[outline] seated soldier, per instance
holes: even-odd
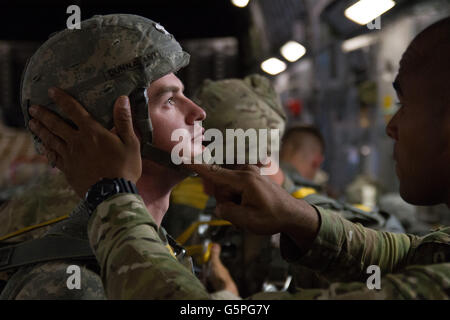
[[[322,187],[313,182],[324,160],[325,144],[323,136],[317,128],[313,126],[303,125],[299,125],[288,128],[283,136],[280,152],[280,165],[284,172],[288,172],[291,177],[298,186],[311,187],[318,190]]]
[[[47,89],[51,86],[58,86],[67,90],[82,102],[89,106],[83,117],[90,114],[108,129],[119,130],[120,120],[113,118],[114,102],[118,96],[125,95],[132,97],[135,126],[141,137],[142,175],[140,161],[131,171],[136,173],[136,183],[159,226],[167,208],[171,189],[191,173],[176,166],[171,162],[170,151],[176,142],[170,140],[172,131],[181,128],[194,132],[194,122],[205,119],[205,112],[183,94],[183,83],[173,74],[189,63],[189,56],[162,26],[148,19],[134,15],[117,14],[105,16],[96,16],[81,23],[81,30],[64,30],[54,35],[41,46],[29,62],[23,76],[21,101],[26,123],[31,119],[49,116],[47,109],[36,110],[32,105],[40,104],[67,119],[71,114],[70,110],[62,110],[48,98]],[[86,227],[88,207],[83,199],[73,210],[69,218],[55,225],[38,241],[22,243],[19,251],[10,246],[0,250],[11,257],[0,268],[15,271],[1,294],[2,299],[105,299],[98,266],[87,241]],[[160,227],[159,235],[174,256],[187,266],[191,265],[190,259],[169,235]],[[68,276],[67,267],[74,264],[80,266],[82,283],[80,290],[70,290],[66,284]],[[33,133],[39,151],[45,154],[57,166],[61,158],[56,158],[47,148],[56,146],[42,144],[40,139]],[[82,130],[83,122],[69,121],[68,128]],[[201,153],[202,147],[201,143],[192,142],[192,153]],[[111,165],[109,159],[96,169],[100,174]],[[129,102],[127,98],[117,100],[115,106],[119,109]],[[108,153],[110,160],[118,157],[112,148]],[[54,214],[61,215],[60,211],[50,206],[49,210]],[[29,124],[30,129],[42,134],[35,128],[33,119]],[[92,138],[89,132],[82,136],[85,141]],[[134,143],[132,149],[139,149],[139,143]],[[58,197],[55,201],[67,199]],[[73,178],[66,175],[69,181]],[[40,197],[38,201],[46,200]]]

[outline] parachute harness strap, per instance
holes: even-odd
[[[53,224],[66,219],[70,216],[69,215],[65,215],[57,218],[40,223],[35,225],[29,226],[14,232],[8,234],[4,236],[0,237],[0,241],[3,241],[20,235],[39,228]]]

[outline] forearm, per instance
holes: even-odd
[[[285,235],[282,238],[281,250],[285,259],[295,264],[303,265],[321,273],[330,280],[345,281],[360,281],[367,278],[367,267],[371,265],[378,265],[383,273],[391,273],[404,267],[411,248],[411,242],[415,236],[376,231],[350,222],[327,210],[316,207],[320,215],[320,229],[315,239],[307,250],[303,249]]]
[[[448,285],[450,277],[450,263],[443,263],[429,266],[414,266],[406,268],[402,273],[394,274],[389,274],[381,278],[379,289],[375,288],[370,290],[366,282],[336,283],[331,284],[328,289],[300,289],[296,293],[292,294],[286,292],[276,293],[262,293],[252,296],[252,299],[273,299],[320,300],[326,299],[349,300],[383,300],[406,299],[449,299],[448,290]]]
[[[159,237],[156,225],[139,196],[130,194],[119,194],[103,202],[98,206],[90,220],[88,228],[90,242],[101,268],[102,278],[107,297],[111,299],[208,299],[209,295],[200,281],[172,256]]]

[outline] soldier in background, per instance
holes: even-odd
[[[276,163],[276,169],[274,173],[268,176],[273,182],[292,192],[295,188],[294,183],[278,168],[280,139],[284,131],[286,117],[281,104],[280,98],[267,78],[256,74],[248,76],[243,79],[229,79],[217,81],[205,80],[196,92],[193,99],[206,111],[207,116],[203,123],[206,130],[212,129],[219,130],[223,137],[223,164],[227,159],[233,159],[233,163],[248,163],[252,154],[259,165],[265,160],[264,156]],[[275,290],[288,289],[290,278],[287,265],[280,256],[278,248],[278,237],[262,236],[238,230],[231,226],[222,226],[213,231],[217,234],[213,239],[222,245],[222,261],[235,281],[242,297],[246,297],[263,289]],[[242,130],[242,134],[251,134],[252,129],[257,139],[248,138],[245,142],[245,150],[237,150],[238,138],[234,138],[234,149],[225,147],[230,143],[227,138],[227,129]],[[212,218],[218,219],[214,215],[215,199],[211,198],[204,212]],[[266,141],[262,141],[258,133],[260,129],[268,130]],[[207,184],[205,192],[210,196],[214,195]],[[263,143],[267,144],[267,149],[260,150]],[[205,232],[213,233],[212,229]],[[259,155],[265,151],[266,155]]]
[[[308,125],[299,125],[287,129],[282,139],[282,144],[280,152],[280,165],[284,172],[287,172],[297,185],[314,188],[320,190],[321,186],[313,182],[314,181],[324,160],[325,147],[325,143],[322,135],[316,127]]]
[[[24,130],[12,128],[0,124],[0,146],[2,147],[0,161],[1,172],[0,187],[0,248],[13,244],[42,237],[50,229],[52,224],[67,218],[69,213],[75,208],[79,200],[65,179],[64,175],[57,169],[52,168],[44,157],[36,152],[31,135]],[[0,272],[0,293],[13,271],[13,270]]]
[[[236,154],[235,149],[226,149],[227,129],[239,129],[246,133],[251,129],[279,129],[279,138],[270,137],[269,133],[267,138],[278,139],[284,134],[285,116],[279,97],[267,78],[257,75],[252,75],[242,79],[231,79],[216,81],[206,80],[196,92],[194,99],[208,114],[203,123],[205,128],[219,130],[224,138],[223,145],[224,154],[223,164],[226,159],[225,149],[235,153],[228,155],[234,159],[234,163],[248,163],[251,153],[259,154],[260,141],[249,139],[245,146],[245,154]],[[246,297],[263,290],[268,291],[287,290],[290,285],[306,288],[327,287],[329,282],[306,269],[290,271],[288,265],[281,257],[279,250],[279,235],[263,236],[235,229],[231,226],[220,226],[201,230],[202,235],[194,236],[190,245],[199,244],[211,241],[220,243],[222,247],[222,261],[235,281],[242,297]],[[366,226],[386,230],[386,219],[377,212],[364,212],[347,204],[339,202],[319,194],[320,187],[300,175],[291,164],[277,169],[274,174],[267,176],[270,180],[279,185],[295,197],[333,210],[351,221],[361,222]],[[314,177],[323,160],[324,143],[319,133],[310,127],[294,128],[284,136],[289,138],[284,149],[284,159],[289,160],[302,170],[310,180]],[[210,198],[204,205],[204,211],[188,205],[188,202],[178,203],[174,207],[182,206],[192,214],[183,216],[177,212],[170,212],[164,217],[169,233],[175,225],[177,230],[185,229],[198,220],[218,219],[214,216],[215,198]],[[195,177],[178,189],[176,199],[195,200],[206,194],[194,186],[193,181],[201,185],[200,177]],[[267,144],[271,161],[278,163],[279,139],[275,144],[268,139]],[[212,189],[207,187],[205,192],[212,197]],[[221,267],[216,260],[213,265]],[[224,279],[230,279],[225,272]],[[403,231],[399,226],[395,231]],[[297,150],[301,141],[301,150]],[[235,138],[234,145],[238,144]]]
[[[36,177],[50,169],[45,157],[39,156],[34,147],[32,138],[25,130],[9,127],[3,123],[0,118],[0,204],[6,201],[14,195],[20,193],[28,183],[32,182]]]

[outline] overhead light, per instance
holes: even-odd
[[[282,72],[286,69],[286,63],[276,58],[270,58],[262,62],[261,66],[262,70],[269,74],[274,75],[278,74]]]
[[[342,44],[342,50],[345,52],[349,52],[360,49],[361,48],[366,47],[370,45],[376,41],[376,38],[372,36],[368,35],[362,35],[344,41]]]
[[[249,0],[231,0],[232,4],[236,6],[241,8],[246,7],[249,2]]]
[[[285,59],[289,61],[290,62],[294,62],[301,58],[306,52],[306,48],[299,43],[294,41],[289,41],[281,47],[281,53]]]
[[[360,0],[360,1],[351,6],[345,10],[345,16],[349,19],[361,25],[365,25],[372,21],[389,10],[396,5],[395,1],[391,0]]]

